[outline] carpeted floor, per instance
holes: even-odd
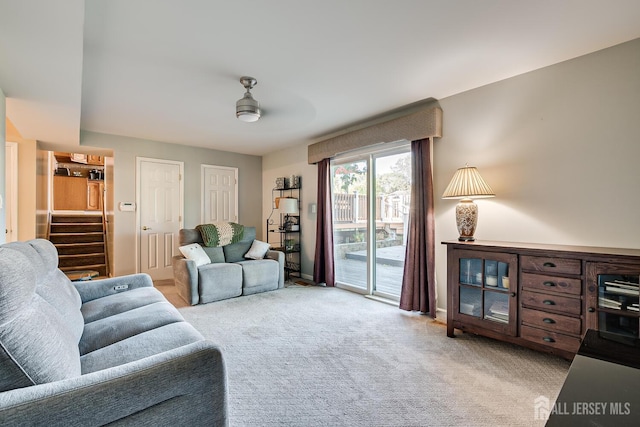
[[[230,426],[527,426],[545,424],[534,419],[534,399],[542,394],[554,401],[562,385],[570,364],[562,359],[482,337],[459,333],[455,339],[447,338],[445,327],[422,315],[409,313],[340,289],[309,286],[292,286],[281,290],[180,309],[185,318],[207,337],[222,346],[228,370]]]

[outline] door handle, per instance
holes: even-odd
[[[146,226],[143,226],[142,229],[143,230],[147,231],[145,230],[151,230],[151,228]]]

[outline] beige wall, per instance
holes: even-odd
[[[22,241],[36,238],[36,156],[37,144],[35,140],[23,140],[18,142],[18,168],[19,172],[18,187],[18,240]]]
[[[5,155],[6,150],[4,149],[6,140],[5,138],[6,132],[6,122],[4,118],[6,117],[6,99],[1,87],[0,90],[0,118],[2,118],[0,121],[0,144],[3,148],[0,151],[0,196],[3,202],[3,206],[0,210],[0,230],[6,229],[4,202],[5,196],[5,182],[6,178],[5,176],[6,172],[5,167]],[[5,233],[0,233],[0,243],[6,243],[6,237]]]
[[[301,268],[302,276],[312,280],[313,270],[313,262],[315,247],[315,234],[316,214],[311,212],[310,204],[316,203],[317,185],[317,166],[307,164],[307,146],[301,145],[276,152],[264,157],[263,162],[263,180],[262,187],[264,204],[262,225],[263,239],[267,239],[266,221],[272,211],[272,190],[275,186],[276,177],[289,177],[293,175],[301,176],[302,187],[301,192],[301,237],[302,241]],[[274,218],[279,215],[276,211]]]
[[[10,142],[14,142],[18,144],[18,170],[19,174],[18,185],[18,240],[26,240],[36,238],[36,159],[37,141],[24,139],[20,133],[15,127],[9,118],[5,118],[5,131],[6,141]]]
[[[41,238],[48,238],[50,202],[50,197],[49,190],[52,186],[52,174],[50,168],[51,158],[50,160],[51,152],[44,150],[38,149],[36,153],[36,215],[36,237]]]
[[[477,167],[496,193],[496,198],[478,200],[479,222],[475,237],[486,240],[639,248],[640,224],[637,220],[640,202],[636,196],[640,182],[640,147],[637,137],[640,130],[640,39],[441,100],[440,104],[444,111],[444,136],[435,144],[435,194],[441,195],[456,169],[466,162]],[[437,198],[436,204],[437,273],[440,308],[446,307],[446,252],[440,241],[457,238],[454,209],[456,202]]]
[[[108,148],[113,151],[114,202],[116,207],[120,201],[136,201],[135,177],[136,157],[144,157],[184,162],[184,227],[194,227],[200,223],[200,165],[204,164],[233,167],[238,167],[239,215],[239,222],[248,226],[254,226],[261,230],[262,192],[262,157],[253,156],[139,139],[82,131],[81,136],[81,145],[86,146]],[[136,272],[136,212],[121,212],[116,209],[114,220],[114,243],[113,272],[115,276]]]
[[[443,111],[443,138],[435,140],[434,171],[436,230],[436,262],[438,307],[446,310],[446,251],[440,241],[457,239],[454,213],[456,201],[439,199],[456,169],[468,163],[477,168],[496,193],[496,198],[479,200],[479,223],[476,235],[477,239],[640,248],[640,223],[637,219],[640,205],[637,195],[640,182],[640,145],[637,141],[640,129],[640,39],[440,100]],[[280,152],[264,156],[264,165],[279,165],[279,170],[288,175],[286,164],[301,165],[306,158],[306,149],[292,149],[285,163]],[[303,234],[303,244],[310,249],[315,246],[315,231]],[[278,174],[265,168],[265,213],[268,202],[266,186]],[[306,186],[305,204],[315,199],[316,189]],[[305,228],[314,229],[315,224],[305,224]]]

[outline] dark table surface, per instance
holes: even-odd
[[[544,401],[536,401],[536,415],[543,415],[544,411],[550,414],[546,426],[550,427],[561,426],[610,426],[614,427],[633,426],[640,426],[640,340],[590,329],[586,334],[579,351],[572,363],[564,384],[553,406]]]

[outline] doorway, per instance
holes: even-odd
[[[183,226],[183,162],[137,157],[137,183],[138,225],[139,271],[150,275],[153,280],[164,280],[173,278],[172,263],[172,257],[178,254],[179,238],[179,231]]]
[[[331,164],[332,185],[335,277],[337,286],[361,293],[399,301],[404,265],[411,184],[411,160],[410,145],[407,140],[391,144],[386,144],[384,149],[369,149],[335,158]]]

